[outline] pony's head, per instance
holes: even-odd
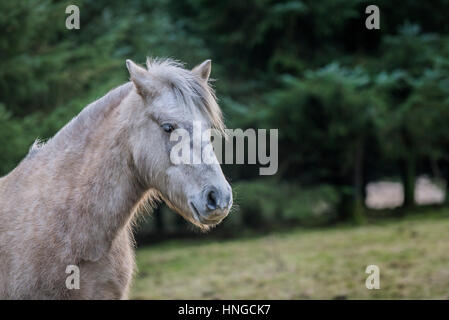
[[[223,130],[222,116],[213,91],[208,83],[211,69],[211,61],[207,60],[191,70],[184,69],[180,63],[168,59],[160,60],[147,59],[147,69],[137,65],[130,60],[125,61],[135,88],[135,94],[131,95],[129,105],[132,111],[127,115],[130,127],[129,136],[131,148],[132,160],[141,183],[146,187],[157,191],[166,203],[190,222],[204,229],[217,224],[227,216],[232,205],[232,190],[225,178],[215,155],[212,150],[210,136],[206,134],[212,129]],[[189,150],[180,150],[188,154],[183,161],[173,161],[178,155],[180,145]],[[195,152],[202,155],[208,154],[208,161],[194,159]],[[201,137],[195,142],[194,133],[200,129]]]

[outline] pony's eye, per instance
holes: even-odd
[[[163,130],[168,133],[170,133],[175,129],[173,125],[171,124],[166,123],[162,125]]]

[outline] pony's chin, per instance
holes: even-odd
[[[208,231],[214,227],[220,223],[218,222],[212,223],[207,221],[205,222],[204,222],[195,216],[195,214],[191,213],[184,214],[180,213],[180,215],[184,217],[186,220],[199,229],[203,232],[207,232]]]
[[[221,221],[221,220],[219,221],[215,221],[197,222],[193,224],[197,226],[203,231],[208,231],[213,228],[217,226]]]
[[[208,231],[219,223],[219,222],[212,223],[208,221],[204,221],[204,219],[201,219],[198,213],[194,210],[189,214],[189,218],[187,220],[202,231],[206,232]]]
[[[163,198],[166,203],[171,209],[175,211],[194,226],[198,227],[201,231],[206,232],[220,223],[222,219],[220,220],[207,220],[202,217],[198,212],[194,206],[189,205],[189,210],[181,209],[176,206],[170,201],[166,198]]]

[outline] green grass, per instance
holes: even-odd
[[[174,241],[139,249],[137,253],[138,272],[135,278],[131,298],[138,299],[333,299],[337,298],[360,299],[409,299],[414,298],[449,299],[449,209],[435,209],[435,212],[415,215],[399,220],[391,220],[359,227],[341,226],[327,229],[313,230],[299,229],[257,237],[234,240]],[[380,267],[380,290],[368,290],[365,286],[365,268],[372,263]]]

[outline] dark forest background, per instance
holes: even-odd
[[[449,1],[366,1],[350,0],[296,1],[292,0],[210,1],[201,0],[107,1],[103,0],[65,1],[0,1],[0,176],[7,174],[21,161],[36,138],[47,139],[53,135],[85,106],[129,78],[124,62],[127,57],[143,64],[146,56],[171,57],[185,62],[190,68],[208,58],[213,60],[212,78],[229,128],[279,128],[279,172],[274,176],[260,177],[258,165],[223,165],[224,171],[234,187],[236,209],[216,231],[221,234],[236,235],[247,230],[289,225],[318,226],[340,222],[363,223],[371,216],[364,203],[367,183],[385,178],[400,180],[404,187],[404,207],[414,206],[414,188],[416,177],[422,173],[447,182],[449,177],[449,24],[447,20]],[[156,236],[187,233],[188,226],[181,218],[161,206],[141,223],[138,237],[144,241]],[[81,30],[67,30],[65,7],[74,3],[80,8]],[[367,30],[365,8],[374,3],[380,8],[380,30]]]

